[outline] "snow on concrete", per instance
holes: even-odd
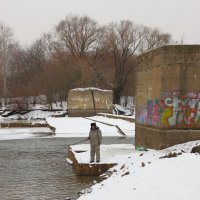
[[[71,166],[73,163],[74,162],[69,159],[70,158],[66,158],[67,164],[68,162]]]
[[[146,152],[136,151],[124,153],[124,154],[120,156],[119,164],[110,171],[111,176],[102,182],[94,185],[91,189],[85,190],[79,200],[100,200],[104,199],[117,200],[131,200],[135,199],[144,200],[186,200],[190,199],[195,200],[199,200],[200,192],[200,186],[199,182],[200,176],[200,172],[199,168],[200,164],[200,155],[189,153],[194,145],[200,145],[200,141],[196,142],[196,141],[179,145],[160,151],[150,150]],[[182,153],[176,157],[168,158],[160,158],[171,152]]]
[[[112,118],[112,116],[114,120],[116,116],[116,119],[118,117],[123,119],[124,117],[124,121],[126,119],[135,119],[135,116],[134,115],[130,116],[120,115],[105,113],[98,113],[98,116],[104,116],[104,117],[109,116]],[[99,114],[100,114],[101,115],[99,115]]]
[[[90,124],[94,121],[79,117],[65,117],[61,118],[47,118],[47,123],[56,128],[56,137],[88,137],[88,136],[90,129]],[[134,137],[135,133],[135,124],[133,123],[128,122],[124,120],[116,119],[111,119],[103,117],[99,117],[95,116],[96,117],[89,118],[91,119],[100,121],[110,123],[114,125],[118,125],[124,131],[127,136]],[[101,129],[103,137],[104,136],[121,136],[118,132],[116,127],[114,126],[110,126],[96,122],[97,126]]]
[[[134,151],[134,146],[130,144],[114,144],[110,145],[102,145],[100,146],[101,152],[101,164],[119,163],[120,161],[121,156],[125,154],[126,155],[132,155]],[[90,145],[88,144],[85,144],[81,145],[77,145],[71,146],[72,150],[75,155],[76,160],[81,164],[88,163],[89,163],[90,159]],[[78,153],[76,152],[82,151],[84,152]]]
[[[25,139],[37,137],[38,134],[44,133],[48,133],[50,132],[49,128],[1,128],[0,131],[0,140],[8,140]]]
[[[112,92],[112,90],[107,90],[93,87],[90,87],[86,88],[76,88],[69,91],[85,91],[92,90],[95,91],[93,90],[101,91],[105,91],[103,92],[107,91]]]

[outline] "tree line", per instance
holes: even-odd
[[[78,87],[96,87],[113,90],[114,94],[114,102],[119,104],[120,96],[125,92],[127,87],[134,87],[134,85],[130,85],[130,81],[134,82],[134,71],[136,63],[136,57],[140,54],[153,49],[173,42],[171,34],[163,32],[158,28],[154,28],[134,23],[128,20],[101,26],[93,19],[87,16],[68,15],[65,19],[61,20],[49,33],[44,33],[39,39],[35,41],[28,47],[23,47],[18,43],[14,37],[12,29],[1,21],[0,26],[0,97],[5,99],[5,103],[8,98],[26,96],[37,96],[43,94],[46,96],[49,104],[53,102],[66,100],[67,93],[70,89]],[[135,94],[127,94],[132,96]]]

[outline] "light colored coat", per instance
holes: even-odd
[[[102,140],[102,134],[101,130],[97,127],[97,129],[96,130],[92,130],[91,128],[89,135],[90,142],[91,146],[99,146],[101,144]]]

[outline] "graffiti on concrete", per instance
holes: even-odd
[[[160,120],[160,114],[159,116],[160,108],[160,101],[158,100],[148,100],[147,105],[146,107],[142,107],[139,109],[137,109],[136,117],[138,122],[141,124],[153,126],[157,126]]]
[[[160,116],[159,118],[160,114],[160,111],[159,100],[155,99],[157,100],[149,100],[147,103],[147,112],[148,120],[147,118],[148,124],[148,125],[155,126],[159,124]]]
[[[193,128],[200,127],[200,98],[198,92],[197,94],[193,93],[194,94],[190,93],[188,95],[184,96],[174,96],[165,98],[164,103],[162,118],[162,122],[163,126],[178,127]]]
[[[175,95],[173,92],[173,95],[168,95],[160,99],[150,100],[147,101],[147,107],[140,109],[138,113],[138,117],[139,123],[151,126],[171,127],[180,128],[200,128],[200,93],[187,93],[189,94],[183,96],[179,95]]]
[[[146,107],[142,107],[144,108],[139,108],[141,109],[137,110],[136,116],[139,116],[137,118],[139,123],[142,124],[147,124],[147,108]]]

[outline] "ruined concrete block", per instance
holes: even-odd
[[[113,97],[113,92],[110,90],[103,90],[96,88],[78,88],[80,89],[76,89],[70,90],[70,91],[68,95],[68,112],[69,116],[75,117],[76,116],[84,116],[82,117],[95,115],[98,113],[112,113]]]

